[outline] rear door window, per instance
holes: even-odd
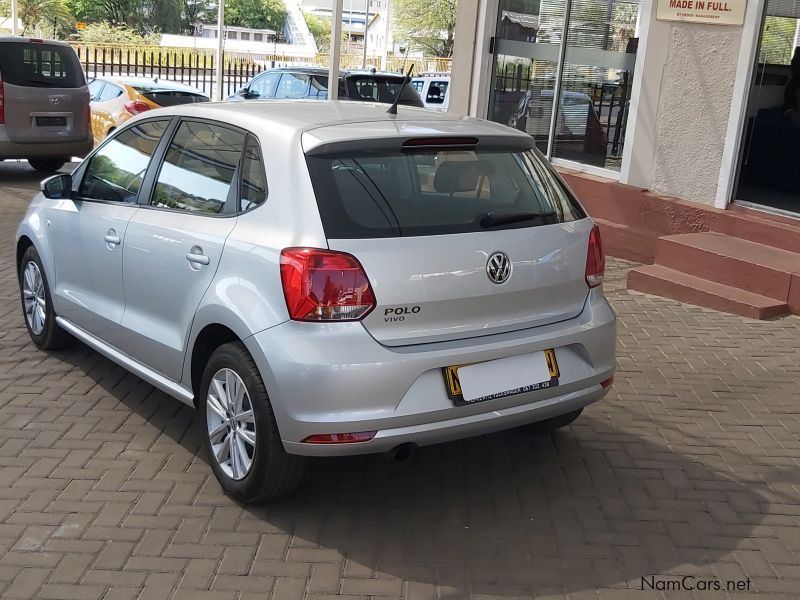
[[[98,101],[103,102],[109,101],[117,98],[123,94],[124,90],[118,86],[114,84],[110,83],[106,83],[106,84],[99,96]]]
[[[248,135],[242,162],[240,193],[238,211],[245,212],[254,208],[265,202],[267,195],[267,182],[260,147],[254,135]]]
[[[90,101],[98,101],[100,97],[105,81],[96,79],[89,83]]]
[[[121,132],[107,141],[91,158],[87,167],[79,189],[79,196],[88,199],[116,202],[135,203],[138,198],[138,193],[151,158],[170,120],[165,119],[140,123]]]
[[[343,239],[435,235],[536,226],[571,221],[586,215],[545,163],[533,151],[473,150],[422,150],[416,151],[374,151],[307,157],[317,201],[327,237],[331,239]]]
[[[3,42],[0,46],[0,72],[5,83],[17,86],[55,88],[77,88],[87,84],[78,57],[72,48],[53,44],[24,42]]]
[[[184,121],[179,126],[170,144],[158,175],[151,202],[154,206],[197,213],[224,214],[226,204],[236,198],[229,198],[237,186],[233,186],[245,141],[245,134],[238,130],[198,121]],[[231,204],[231,213],[236,212],[235,205]]]
[[[300,74],[284,72],[281,77],[275,97],[281,99],[299,99],[304,98],[308,95],[310,80],[310,76],[305,74]]]

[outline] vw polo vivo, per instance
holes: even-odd
[[[304,457],[383,452],[430,444],[536,423],[547,430],[567,425],[608,390],[615,368],[615,316],[602,291],[604,259],[599,232],[561,179],[534,148],[530,136],[489,122],[403,107],[394,116],[377,104],[291,101],[188,105],[147,112],[115,132],[70,174],[46,179],[17,232],[17,260],[25,322],[35,344],[45,350],[60,348],[73,336],[177,399],[197,407],[211,466],[224,491],[245,502],[263,501],[289,492],[301,478]]]

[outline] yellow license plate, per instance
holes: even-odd
[[[458,375],[458,369],[468,365],[464,364],[443,367],[443,372],[447,394],[450,399],[457,400],[463,400],[462,391]],[[546,349],[544,352],[546,361],[551,378],[557,380],[560,375],[559,369],[554,349]]]

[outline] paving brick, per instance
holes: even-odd
[[[296,600],[454,600],[460,598],[641,598],[640,577],[707,576],[731,581],[751,577],[761,599],[796,598],[800,583],[800,424],[796,390],[800,375],[800,317],[753,321],[624,291],[627,263],[609,258],[605,289],[618,314],[618,369],[613,390],[569,427],[548,437],[517,430],[420,449],[409,462],[394,463],[372,456],[310,461],[305,482],[291,497],[267,507],[242,507],[221,493],[205,461],[193,412],[81,344],[57,353],[38,352],[30,342],[19,311],[13,249],[7,242],[0,249],[0,598],[94,598],[106,600]],[[0,163],[0,238],[9,242],[39,178],[22,163]],[[757,597],[751,594],[675,593],[664,600]]]

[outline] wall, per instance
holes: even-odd
[[[650,189],[657,192],[711,205],[715,202],[721,167],[742,35],[739,27],[670,23],[666,52],[660,60],[663,76],[657,108],[653,172]]]

